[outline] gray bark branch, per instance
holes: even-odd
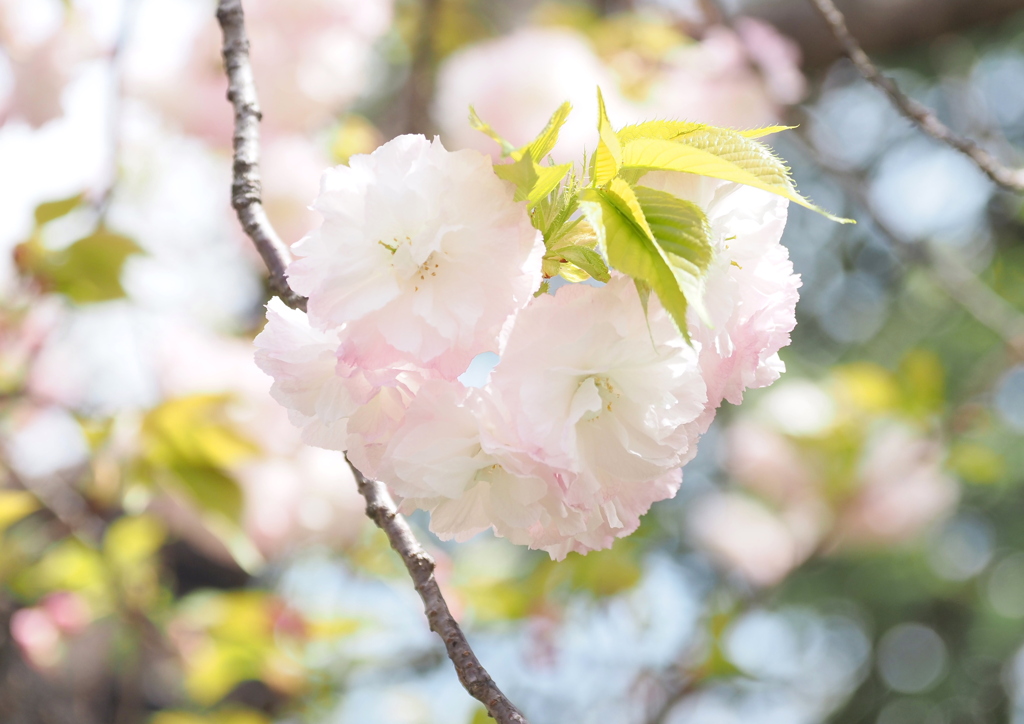
[[[229,83],[227,97],[234,109],[232,205],[246,234],[253,241],[269,272],[269,284],[271,291],[290,307],[305,311],[306,299],[293,291],[287,282],[286,268],[291,258],[290,252],[271,225],[262,206],[259,164],[259,123],[262,117],[249,56],[249,44],[246,34],[241,0],[220,0],[216,14],[223,33],[222,53]]]
[[[423,602],[425,611],[431,630],[438,634],[444,643],[449,657],[455,665],[459,679],[465,689],[485,706],[489,715],[502,724],[526,724],[526,719],[501,691],[476,657],[457,622],[450,612],[434,576],[435,563],[416,538],[405,519],[400,515],[384,483],[366,478],[349,460],[349,465],[356,479],[359,491],[366,500],[366,513],[387,536],[392,547],[401,557],[412,579],[416,590]]]
[[[939,120],[933,111],[903,93],[894,81],[881,73],[848,29],[845,19],[832,0],[811,0],[848,56],[862,76],[869,82],[885,92],[895,107],[906,117],[918,126],[924,133],[966,155],[993,181],[1006,189],[1017,192],[1024,192],[1024,172],[1006,167],[987,151],[972,140],[959,135]]]
[[[306,300],[289,287],[285,272],[291,254],[277,235],[263,211],[260,196],[258,124],[261,116],[250,62],[241,0],[218,0],[217,17],[224,35],[223,55],[229,80],[228,97],[235,111],[234,153],[232,202],[245,232],[257,247],[269,270],[271,287],[282,300],[294,308],[305,310]],[[489,715],[502,724],[527,724],[527,720],[499,689],[477,658],[457,622],[450,611],[434,576],[434,562],[415,537],[407,522],[399,513],[384,484],[367,478],[349,463],[356,478],[359,491],[366,501],[366,513],[385,533],[392,547],[402,559],[422,600],[430,628],[442,639],[460,681],[467,692],[485,706]]]
[[[979,26],[996,27],[1024,10],[1024,0],[903,0],[888,2],[869,2],[865,0],[835,0],[851,31],[867,52],[878,54],[897,52],[928,43],[945,35],[957,34]],[[759,18],[773,25],[800,45],[806,69],[817,70],[826,67],[843,55],[842,47],[830,32],[815,9],[804,3],[787,0],[746,0],[737,12]]]

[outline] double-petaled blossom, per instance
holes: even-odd
[[[275,379],[270,394],[288,409],[292,423],[301,428],[304,442],[315,446],[335,450],[355,449],[360,466],[371,474],[376,458],[375,452],[401,422],[405,409],[424,377],[424,372],[411,368],[394,368],[383,371],[358,369],[338,359],[340,335],[338,330],[322,331],[311,327],[305,314],[288,308],[276,298],[268,304],[268,324],[255,341],[257,366]]]
[[[381,476],[405,501],[405,506],[431,510],[431,529],[443,537],[463,539],[489,528],[512,541],[548,551],[554,557],[608,547],[614,539],[633,532],[653,502],[673,496],[681,483],[679,468],[694,455],[706,398],[696,351],[684,342],[666,313],[653,303],[647,319],[630,280],[623,276],[600,288],[578,284],[538,298],[518,317],[509,344],[489,383],[481,389],[458,389],[450,383],[434,383],[422,389],[384,455]]]
[[[464,371],[474,356],[485,351],[500,352],[508,324],[539,286],[543,244],[522,203],[514,203],[512,188],[493,174],[490,159],[475,151],[447,152],[438,140],[430,142],[421,136],[400,136],[366,156],[353,156],[349,167],[340,166],[326,172],[314,208],[323,215],[323,225],[295,247],[298,260],[289,267],[289,278],[296,291],[309,297],[308,311],[312,325],[320,329],[346,328],[342,361],[360,368],[381,369],[402,365],[417,365],[452,380]]]
[[[273,302],[265,331],[257,338],[257,362],[275,380],[272,390],[311,444],[344,451],[364,473],[387,482],[405,510],[420,508],[431,512],[431,529],[441,537],[462,540],[486,530],[556,557],[603,548],[634,531],[653,502],[674,496],[681,483],[680,468],[696,454],[696,445],[723,400],[739,402],[745,389],[770,384],[783,369],[776,352],[789,341],[799,281],[779,240],[786,217],[786,202],[759,190],[679,173],[650,173],[642,182],[694,202],[708,215],[714,257],[703,282],[705,316],[691,315],[687,340],[654,295],[644,305],[631,278],[615,273],[606,285],[575,284],[538,296],[543,245],[524,204],[514,202],[511,187],[493,175],[490,159],[475,151],[449,152],[419,136],[403,136],[326,174],[314,208],[325,218],[321,227],[299,244],[288,275],[296,291],[308,296],[308,316]],[[485,386],[470,389],[457,380],[475,355],[496,351],[501,358]]]

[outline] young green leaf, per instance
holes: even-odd
[[[546,198],[541,200],[534,208],[532,219],[534,226],[542,232],[546,246],[551,249],[561,238],[570,234],[579,223],[579,219],[571,219],[579,207],[580,181],[574,170],[571,169],[563,185]],[[591,228],[589,234],[594,235]]]
[[[710,318],[703,303],[705,275],[713,257],[710,224],[704,212],[698,205],[663,191],[640,186],[634,189],[644,215],[656,241],[664,252],[675,273],[676,278],[689,304],[706,323],[710,324]]]
[[[597,90],[599,116],[598,120],[599,142],[594,158],[593,187],[602,186],[617,175],[622,164],[622,148],[619,140],[611,126],[600,89]]]
[[[508,156],[516,149],[513,145],[502,137],[487,123],[481,119],[473,107],[469,107],[469,121],[472,128],[485,134],[501,146],[503,156]]]
[[[609,270],[602,257],[594,250],[581,246],[566,246],[552,251],[548,254],[562,263],[558,273],[570,281],[582,281],[589,276],[599,281],[607,283],[610,279]],[[566,263],[577,268],[586,274],[580,275],[573,268],[565,269]]]
[[[703,271],[709,266],[713,253],[710,224],[704,212],[697,204],[677,197],[667,192],[637,185],[634,190],[648,224],[659,245],[668,253],[686,260]]]
[[[74,302],[82,304],[107,301],[124,297],[125,292],[119,280],[126,258],[143,250],[131,239],[101,227],[88,236],[77,241],[62,251],[52,251],[44,247],[37,234],[16,249],[16,258],[20,268],[40,281],[46,288],[65,295]]]
[[[41,226],[55,219],[65,216],[80,205],[85,195],[80,193],[74,196],[56,201],[46,202],[39,204],[34,211],[34,215],[36,226]]]
[[[560,130],[566,121],[572,109],[570,102],[564,102],[554,113],[541,133],[529,144],[510,153],[513,159],[517,160],[527,153],[537,160],[542,160],[551,152],[557,142]]]
[[[571,104],[566,100],[555,112],[539,135],[531,142],[521,147],[517,148],[499,134],[487,123],[481,119],[471,105],[469,119],[472,127],[488,136],[502,147],[502,156],[507,156],[518,162],[528,153],[536,160],[540,161],[550,153],[557,142],[560,130],[566,121],[572,109]]]
[[[519,159],[510,163],[495,165],[493,168],[496,175],[504,180],[512,182],[516,187],[514,201],[526,201],[531,208],[550,195],[558,186],[561,181],[572,168],[572,163],[553,166],[542,166],[537,163],[528,151]]]
[[[596,230],[612,266],[639,281],[647,284],[658,296],[662,304],[672,317],[684,338],[689,339],[686,319],[687,301],[675,272],[666,255],[654,239],[631,188],[619,179],[613,179],[607,188],[587,190],[581,206]]]
[[[852,221],[834,216],[815,206],[798,193],[786,166],[764,145],[733,131],[709,127],[671,140],[655,139],[635,139],[622,148],[622,165],[623,169],[681,171],[717,178],[747,185],[774,193],[841,223],[852,223]]]
[[[620,143],[624,145],[634,140],[645,139],[677,140],[682,136],[704,130],[731,130],[721,129],[705,124],[686,121],[662,120],[655,120],[626,126],[617,132]],[[754,139],[794,128],[790,126],[770,126],[761,128],[731,131],[747,138]]]

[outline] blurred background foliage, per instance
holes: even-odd
[[[607,550],[558,563],[485,534],[459,546],[431,539],[418,515],[411,519],[437,559],[441,586],[490,672],[533,722],[956,724],[1024,721],[1024,207],[1021,197],[995,187],[963,155],[925,137],[857,75],[805,0],[510,2],[471,0],[246,0],[257,84],[264,104],[264,194],[271,219],[290,243],[317,223],[308,209],[321,170],[404,132],[440,133],[447,146],[495,149],[466,122],[468,103],[515,144],[531,138],[562,100],[576,106],[559,153],[579,159],[593,124],[593,88],[602,85],[614,123],[667,115],[747,128],[778,121],[799,127],[771,139],[812,199],[860,223],[848,228],[794,208],[784,237],[804,287],[784,378],[721,412],[675,499],[655,505],[638,533]],[[259,260],[241,235],[228,204],[230,121],[211,0],[0,0],[0,664],[0,720],[7,723],[264,724],[270,722],[482,723],[487,717],[462,690],[384,536],[367,523],[341,457],[303,446],[251,361],[266,294]],[[854,34],[906,91],[1013,167],[1024,149],[1024,4],[1017,0],[849,0],[841,4]]]

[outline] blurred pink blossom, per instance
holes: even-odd
[[[751,19],[741,19],[736,31],[720,26],[711,27],[699,42],[681,46],[666,57],[664,70],[654,83],[644,108],[651,116],[675,118],[737,128],[747,128],[771,124],[781,120],[783,106],[799,101],[805,93],[805,80],[799,69],[799,51],[794,43],[784,38],[770,25]]]
[[[244,491],[243,528],[262,554],[270,558],[284,555],[300,546],[318,542],[337,545],[351,544],[360,533],[364,516],[353,476],[339,453],[304,446],[299,429],[289,423],[287,410],[270,397],[271,380],[253,364],[251,344],[245,340],[221,336],[183,324],[165,337],[161,366],[162,391],[168,397],[202,393],[229,393],[234,396],[230,409],[235,423],[263,449],[262,454],[238,464],[233,473]],[[185,523],[178,530],[187,530]]]
[[[58,664],[63,654],[61,631],[43,607],[30,607],[17,610],[10,618],[10,634],[26,661],[36,668],[43,670],[50,669]]]
[[[0,0],[0,52],[6,55],[14,79],[8,97],[0,97],[0,124],[10,118],[21,118],[36,128],[62,114],[61,95],[80,63],[99,54],[101,48],[82,17],[72,5],[66,5],[53,0],[34,0],[32,9],[22,0]]]
[[[827,427],[810,433],[785,435],[778,427],[782,422],[757,421],[757,414],[744,416],[726,430],[726,471],[753,497],[736,492],[713,494],[697,506],[690,519],[694,541],[726,566],[735,569],[757,585],[774,585],[787,572],[784,560],[794,567],[815,549],[833,552],[909,542],[952,511],[960,498],[957,483],[942,471],[943,449],[939,441],[901,421],[888,418],[874,419],[865,429]],[[818,443],[832,433],[857,442],[853,469],[846,473],[829,462],[836,453]],[[758,411],[772,410],[770,395]],[[792,399],[791,389],[771,393]]]
[[[263,130],[266,135],[309,132],[322,126],[364,92],[370,79],[372,49],[375,42],[389,30],[392,18],[391,0],[295,0],[287,3],[274,0],[251,0],[245,3],[246,23],[251,46],[250,53],[263,111]],[[130,86],[137,94],[152,101],[187,132],[222,146],[230,145],[232,132],[232,112],[225,99],[227,83],[220,54],[221,34],[215,23],[208,23],[195,38],[193,51],[186,56],[184,67],[161,77],[138,77],[130,79]]]
[[[840,545],[881,545],[904,542],[919,534],[930,525],[950,513],[959,501],[958,484],[941,470],[944,451],[937,441],[923,437],[909,428],[898,424],[890,424],[877,432],[869,440],[858,471],[859,488],[849,501],[841,507],[835,536]]]
[[[477,44],[456,52],[443,62],[438,72],[437,93],[432,112],[446,144],[452,148],[474,148],[498,158],[500,150],[495,142],[469,125],[468,114],[470,105],[507,140],[517,146],[527,143],[540,133],[554,111],[565,101],[572,103],[574,110],[561,130],[559,141],[551,155],[559,162],[580,162],[585,150],[590,153],[596,146],[596,87],[601,86],[612,121],[624,123],[633,119],[626,102],[617,92],[614,77],[594,52],[585,36],[572,30],[549,28],[523,28],[509,35]]]
[[[756,586],[770,586],[778,583],[813,552],[818,539],[818,520],[813,510],[803,511],[793,510],[781,515],[750,497],[739,493],[711,493],[694,502],[688,512],[689,532],[694,542],[706,550],[719,563]]]

